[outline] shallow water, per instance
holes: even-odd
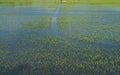
[[[57,17],[58,17],[61,6],[59,5],[56,10],[52,18],[52,22],[51,26],[52,28],[51,27],[53,34],[58,36],[59,34],[57,24]]]
[[[60,21],[57,19],[60,17],[67,17],[69,20],[69,17],[73,17],[73,19],[77,17],[80,18],[84,18],[86,19],[87,17],[90,19],[85,22],[89,25],[94,28],[94,26],[99,25],[107,25],[116,24],[118,27],[120,24],[120,20],[119,22],[120,16],[120,10],[112,8],[104,7],[100,7],[93,6],[89,7],[85,6],[81,6],[79,7],[83,7],[79,9],[75,7],[70,7],[58,6],[58,9],[57,6],[55,11],[55,8],[50,8],[36,7],[30,8],[32,7],[0,7],[0,40],[1,44],[5,42],[9,44],[9,47],[6,49],[12,48],[12,49],[16,47],[15,44],[23,39],[32,39],[34,34],[34,37],[38,37],[38,38],[50,36],[56,36],[63,39],[68,41],[71,43],[79,43],[79,42],[70,38],[63,33],[75,34],[77,34],[73,32],[75,32],[76,28],[72,28],[69,33],[69,27],[67,28],[62,29],[58,28],[58,25],[60,25],[56,22]],[[110,41],[106,43],[106,42],[101,44],[97,43],[89,43],[81,42],[80,44],[86,45],[90,45],[94,47],[106,47],[104,46],[111,48],[119,48],[120,43],[112,43],[112,40],[110,40]],[[44,20],[44,24],[42,25],[46,25],[46,23],[49,25],[51,26],[47,28],[41,27],[41,28],[36,30],[35,28],[27,28],[27,29],[22,27],[22,26],[30,23],[32,21],[33,23],[31,24],[34,24],[38,22],[40,25]],[[80,32],[76,33],[79,34],[87,35],[86,32],[90,34],[91,36],[92,32],[86,31],[82,28],[80,28],[82,32],[78,33]],[[79,19],[76,21],[71,21],[70,23],[73,24],[78,24],[76,23],[80,20]],[[112,33],[114,34],[118,35],[114,37],[120,37],[119,32],[117,33]],[[93,20],[91,19],[93,18],[99,20],[96,22]],[[47,18],[48,17],[50,17],[50,22],[49,24],[49,20],[46,20]],[[69,22],[67,22],[63,20],[66,24],[69,24]],[[65,8],[67,10],[63,11],[61,10]],[[39,21],[42,20],[42,22],[39,23]],[[38,15],[40,17],[42,18],[39,18],[38,19]],[[43,18],[41,17],[46,17],[46,18]],[[101,35],[99,36],[103,36],[105,35]]]
[[[120,48],[120,43],[119,43],[113,40],[120,38],[120,34],[119,30],[120,24],[119,18],[120,20],[120,9],[118,9],[111,7],[98,6],[94,5],[90,6],[82,5],[84,6],[75,6],[67,7],[63,6],[59,15],[60,19],[59,20],[58,26],[60,27],[61,26],[61,28],[59,28],[59,30],[64,36],[65,34],[65,37],[71,41],[77,43],[82,47],[86,46],[87,45],[97,48],[103,48],[107,49],[111,48],[118,49]],[[86,42],[88,41],[84,42],[80,41],[78,42],[79,39],[76,38],[79,38],[80,37],[84,39],[85,36],[85,38],[87,37],[89,38],[93,36],[93,37],[95,36],[96,38],[96,36],[100,38],[106,37],[110,37],[105,40],[103,41],[105,42],[94,41],[94,43],[92,42]],[[76,39],[73,38],[74,36]],[[73,35],[73,37],[70,36]]]
[[[108,7],[106,8],[102,11],[102,8],[98,11],[93,10],[91,7],[90,11],[87,6],[81,6],[86,8],[83,9],[79,7],[82,7],[80,6],[67,7],[61,6],[57,6],[52,8],[50,7],[0,7],[0,62],[0,75],[31,75],[58,75],[56,74],[65,75],[76,75],[83,74],[88,75],[88,74],[92,75],[96,75],[100,73],[102,73],[102,75],[108,75],[112,73],[114,75],[120,75],[119,70],[120,42],[120,24],[119,20],[120,18],[119,11],[114,10],[114,11],[110,12],[107,11]],[[109,10],[113,10],[113,9],[114,8],[109,8]],[[97,7],[92,6],[92,7],[96,8]]]

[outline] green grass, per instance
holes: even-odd
[[[72,4],[72,6],[77,4],[78,5],[83,4],[94,5],[98,5],[111,6],[120,7],[120,1],[118,0],[73,0],[75,1],[71,0],[64,0],[66,1],[63,0],[63,5],[67,6],[71,6]]]
[[[0,3],[1,8],[3,5],[4,7],[7,6],[11,7],[12,6],[23,6],[27,7],[25,6],[34,7],[50,7],[48,8],[52,7],[52,8],[57,6],[59,2],[57,0],[56,2],[53,0],[49,1],[51,0],[1,0]]]
[[[68,74],[75,75],[73,74],[80,75],[78,74],[85,75],[96,75],[99,73],[102,75],[108,75],[112,74],[119,75],[119,71],[120,63],[119,65],[120,60],[120,56],[119,54],[120,50],[110,49],[111,50],[106,50],[98,48],[95,49],[88,46],[81,48],[80,47],[75,45],[76,44],[71,44],[68,42],[64,40],[62,40],[58,38],[53,38],[48,37],[44,38],[34,38],[26,40],[22,40],[19,45],[23,45],[23,43],[29,43],[37,47],[36,49],[32,48],[26,48],[22,47],[21,50],[19,47],[17,51],[8,50],[4,51],[0,51],[0,57],[1,55],[0,62],[2,75],[7,74],[13,74],[20,75],[18,74],[27,75],[36,75],[34,74],[48,75],[52,74],[53,75],[64,75]],[[16,69],[18,69],[17,71],[16,73]],[[21,66],[21,70],[20,68]]]
[[[95,17],[88,15],[90,16],[84,17],[80,16],[82,17],[58,17],[58,22],[57,24],[60,32],[67,37],[72,39],[77,40],[81,42],[97,42],[104,43],[106,41],[111,40],[113,43],[113,41],[117,43],[119,43],[118,40],[119,42],[119,38],[120,36],[118,36],[119,32],[120,34],[119,25],[115,23],[119,21],[114,21],[114,19],[112,23],[114,24],[109,24],[110,21],[106,19],[110,19],[109,18],[102,16]],[[103,18],[105,22],[101,21],[100,23],[100,17],[102,20]]]
[[[109,49],[107,48],[95,47],[95,48],[86,44],[84,47],[81,47],[81,44],[71,43],[70,41],[61,39],[62,38],[50,36],[46,36],[42,38],[36,35],[37,32],[39,35],[39,31],[43,29],[50,29],[51,27],[51,22],[52,16],[18,16],[9,14],[7,15],[0,15],[2,17],[6,19],[6,20],[13,19],[18,19],[22,17],[26,19],[32,19],[32,21],[28,22],[20,22],[20,26],[16,26],[16,22],[12,21],[8,22],[2,22],[0,23],[1,27],[6,25],[6,27],[10,24],[11,24],[9,29],[5,30],[1,28],[0,32],[1,31],[5,31],[3,32],[8,36],[3,38],[6,40],[0,40],[0,41],[4,41],[0,43],[0,75],[119,75],[120,73],[119,71],[120,67],[120,49],[113,48]],[[95,14],[93,13],[87,13],[89,12],[82,14],[85,15],[89,15],[85,17],[79,17],[73,16],[75,17],[58,16],[57,21],[57,25],[59,29],[60,33],[61,33],[66,36],[65,37],[76,40],[79,42],[81,42],[96,43],[94,42],[104,43],[107,41],[111,42],[115,42],[115,44],[119,44],[120,42],[120,35],[119,37],[120,32],[119,27],[120,29],[119,22],[119,16],[115,17],[112,16],[113,19],[109,18],[109,16],[105,17],[106,14],[109,14],[107,13],[101,13],[105,15],[103,16],[89,16]],[[79,12],[68,12],[70,11],[77,10],[75,9],[68,9],[63,7],[60,12],[60,13],[67,12],[68,14],[72,13],[78,15],[79,15]],[[13,27],[15,26],[24,30],[23,36],[20,34],[18,34],[22,32],[16,33],[14,31],[14,27],[12,32],[10,32],[12,29],[12,25]],[[49,8],[53,7],[53,8],[52,12],[57,4],[53,5],[54,6],[49,5],[45,4],[47,5],[39,5],[42,7],[47,7],[52,6]],[[31,34],[28,37],[27,34]],[[9,42],[9,39],[13,39],[11,40]],[[77,7],[79,8],[79,4]],[[31,29],[30,31],[28,30]]]
[[[88,4],[93,5],[98,5],[111,6],[120,7],[120,1],[118,0],[73,0],[75,1],[71,0],[63,0],[63,5],[68,6],[72,6],[77,4],[78,5],[83,4],[87,4],[90,5]],[[21,2],[25,4],[26,2],[26,5],[30,5],[28,6],[33,5],[31,4],[35,2],[40,4],[35,5],[38,6],[42,5],[43,7],[43,5],[48,6],[49,4],[50,7],[60,3],[60,0],[16,0],[18,1],[14,0],[1,0],[0,2],[4,2],[0,4],[0,5],[4,6],[2,5],[6,6],[10,5],[8,6],[14,5],[14,2],[16,2],[20,3]],[[28,1],[29,3],[30,4],[27,3]]]
[[[30,16],[26,18],[31,18],[33,20],[28,23],[23,23],[25,22],[21,23],[21,27],[24,29],[38,29],[36,30],[41,29],[50,29],[51,27],[51,17],[49,16]],[[36,19],[37,17],[37,21]]]

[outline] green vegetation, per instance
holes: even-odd
[[[13,6],[23,6],[36,7],[53,7],[58,5],[59,1],[51,0],[1,0],[0,2],[0,6],[10,6],[8,7]]]
[[[43,7],[43,5],[48,6],[49,4],[50,7],[55,5],[56,7],[56,4],[60,3],[60,0],[1,0],[0,3],[0,5],[5,6],[15,6],[17,4],[18,5],[22,5],[20,6],[25,5],[26,5],[30,6],[35,4],[33,3],[37,4],[35,3],[40,3],[35,6],[40,6],[42,5]],[[62,4],[66,6],[74,5],[78,4],[77,5],[83,4],[87,4],[90,5],[88,4],[93,5],[98,5],[111,6],[115,6],[119,7],[120,5],[120,1],[118,0],[73,0],[75,1],[71,0],[63,0],[62,3]]]
[[[50,29],[51,27],[51,17],[47,16],[36,16],[38,17],[34,16],[30,16],[26,18],[31,18],[33,20],[29,22],[24,24],[24,23],[25,22],[21,23],[21,27],[24,29],[27,29],[25,28],[30,29],[38,29],[36,30],[41,29]],[[38,20],[39,20],[39,21],[38,22]]]
[[[98,75],[100,72],[100,75],[119,75],[120,63],[120,50],[112,49],[108,50],[100,49],[102,48],[97,48],[95,49],[88,46],[81,48],[80,47],[75,45],[76,44],[71,44],[68,42],[64,40],[57,38],[45,37],[47,38],[33,38],[25,40],[20,41],[17,45],[18,46],[17,51],[9,50],[0,51],[0,60],[1,75],[11,75],[9,74],[16,75],[21,75],[19,74],[26,75],[52,75],[50,74],[55,75],[80,75],[78,74],[85,75]],[[30,44],[35,47],[34,48],[30,47],[28,48],[24,48],[24,46]]]
[[[119,12],[98,12],[100,11],[95,12],[95,10],[101,10],[97,8],[99,7],[91,6],[92,5],[97,4],[97,3],[101,5],[103,4],[113,6],[114,3],[113,4],[108,3],[108,0],[104,1],[102,0],[101,1],[95,0],[89,0],[89,2],[86,0],[81,0],[74,2],[72,1],[74,0],[69,0],[69,2],[64,0],[60,12],[57,17],[57,25],[58,30],[61,34],[60,37],[58,33],[58,35],[54,35],[51,31],[55,32],[57,32],[57,29],[53,30],[52,31],[51,23],[53,15],[54,17],[54,12],[57,5],[58,7],[58,0],[22,0],[12,0],[8,2],[8,0],[4,0],[2,3],[3,0],[1,0],[0,5],[3,4],[3,6],[9,6],[6,8],[7,7],[1,7],[0,18],[0,75],[119,75],[120,73],[120,50],[118,46],[120,45],[120,21],[119,23],[120,17]],[[27,2],[29,5],[27,6],[32,6],[32,8],[30,7],[22,7],[24,8],[19,7],[13,8],[12,7],[8,8],[10,6],[15,6],[24,5],[26,6]],[[85,3],[89,6],[85,6],[79,5]],[[114,0],[114,1],[115,2],[119,2],[118,0]],[[113,0],[109,0],[111,3]],[[16,4],[14,3],[18,3],[18,5]],[[86,9],[83,7],[87,7]],[[56,18],[55,16],[55,20],[56,22]],[[75,42],[73,41],[77,41],[77,43]],[[88,10],[89,8],[89,11],[85,11]],[[109,46],[107,45],[112,44]],[[62,39],[65,38],[67,39]]]
[[[1,0],[1,2],[30,2],[34,0],[32,0]]]
[[[59,17],[58,20],[58,25],[57,23],[60,32],[66,36],[67,37],[71,39],[73,39],[83,42],[91,42],[91,43],[95,42],[104,43],[109,41],[110,39],[113,42],[118,43],[120,36],[117,36],[120,34],[119,25],[115,23],[120,22],[116,20],[115,21],[114,18],[116,19],[119,17],[117,16],[112,17],[113,19],[109,20],[110,18],[104,14],[100,16],[92,15],[91,17],[91,14],[85,14],[89,16],[83,16],[83,15],[79,17]],[[104,21],[99,21],[102,19],[104,19]],[[110,15],[112,16],[112,14]]]
[[[63,0],[63,5],[67,6],[74,5],[86,4],[89,5],[98,5],[111,6],[115,6],[120,7],[120,1],[118,0],[73,0],[75,1],[71,0]]]

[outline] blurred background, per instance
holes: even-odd
[[[61,3],[66,5],[70,5],[73,4],[71,5],[78,4],[84,4],[97,5],[95,4],[99,5],[97,4],[102,5],[116,6],[120,6],[120,0],[0,0],[0,6],[34,6],[45,5],[49,5]]]

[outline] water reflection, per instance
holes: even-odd
[[[62,16],[64,16],[63,18],[67,17],[67,19],[71,19],[68,17],[72,17],[73,16],[77,18],[78,17],[86,21],[83,24],[88,23],[88,25],[92,25],[93,27],[97,25],[98,24],[105,24],[105,25],[114,23],[119,25],[120,24],[118,20],[119,20],[119,14],[115,14],[120,12],[117,10],[111,11],[113,12],[107,12],[112,9],[104,8],[103,10],[95,11],[95,8],[97,9],[97,7],[95,7],[93,8],[94,10],[87,10],[91,7],[86,8],[88,7],[83,8],[83,6],[79,9],[74,7],[68,8],[67,11],[62,11],[63,7],[64,9],[65,7],[58,6],[57,10],[55,6],[54,8],[48,7],[50,8],[42,7],[37,8],[23,7],[1,7],[0,10],[0,39],[1,37],[0,41],[2,45],[3,42],[7,42],[10,45],[11,49],[16,48],[15,44],[23,39],[30,39],[34,37],[40,37],[53,36],[53,35],[68,41],[71,43],[71,42],[76,43],[76,40],[69,39],[69,37],[63,35],[65,35],[64,32],[65,33],[68,32],[70,33],[70,35],[74,33],[74,30],[78,29],[75,26],[75,28],[73,27],[71,32],[69,32],[69,27],[67,27],[63,33],[61,32],[59,32],[59,28],[57,26],[60,24],[56,23],[60,20],[58,18]],[[63,23],[75,25],[77,24],[80,25],[83,23],[78,21],[81,19],[79,19],[76,21],[75,22],[73,18],[72,22],[65,22],[65,20],[64,19]],[[90,43],[86,43],[82,42],[83,45],[90,45],[95,46],[95,45],[104,47],[104,44],[100,44],[94,43],[95,44]],[[84,31],[82,31],[78,34],[83,34],[87,33]],[[30,26],[34,26],[37,24],[38,27],[37,27],[29,28]],[[99,21],[95,22],[95,21],[91,19],[94,18]],[[46,28],[44,28],[45,25],[49,26]],[[108,11],[103,11],[106,9],[108,9]],[[41,27],[39,30],[38,28],[40,25]],[[117,44],[115,47],[119,48]],[[26,28],[23,27],[28,26],[28,28]],[[80,29],[78,30],[83,30],[79,28],[81,27],[77,27]],[[98,11],[102,11],[103,13],[102,13]],[[63,25],[61,21],[61,25],[65,26]],[[108,13],[106,14],[102,14],[104,13]],[[46,19],[51,18],[48,20]],[[61,35],[61,33],[64,34],[62,35]],[[100,17],[104,16],[103,17],[103,18]],[[85,19],[89,18],[88,19],[88,20]],[[112,47],[111,44],[110,46]],[[92,15],[91,13],[92,11]],[[9,48],[8,46],[7,48]],[[86,10],[83,10],[84,9]],[[85,31],[85,28],[84,29]]]
[[[51,27],[53,34],[58,36],[59,34],[57,26],[57,17],[59,13],[60,9],[61,6],[59,5],[54,14],[52,18],[52,26],[51,24],[52,28]]]

